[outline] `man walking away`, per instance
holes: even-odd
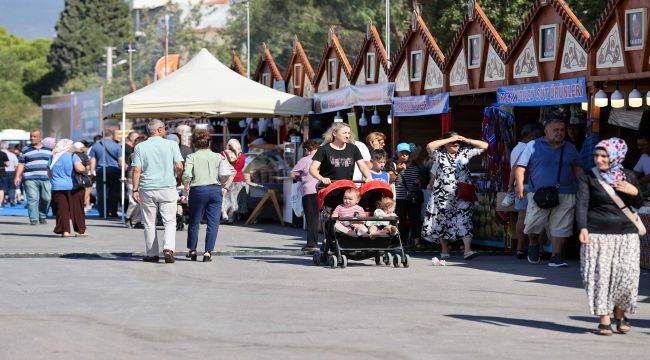
[[[161,120],[152,120],[146,125],[150,136],[149,139],[139,144],[135,148],[132,161],[133,171],[133,198],[141,205],[142,220],[146,246],[146,255],[143,261],[148,262],[159,262],[159,246],[156,228],[156,220],[157,212],[160,212],[164,227],[164,234],[163,251],[166,263],[174,263],[176,224],[176,210],[178,195],[176,188],[176,178],[180,177],[183,171],[183,160],[178,145],[173,141],[165,140],[166,132],[164,124]]]
[[[32,145],[24,148],[20,156],[14,179],[14,183],[17,188],[23,180],[24,182],[24,187],[27,197],[27,205],[30,222],[31,225],[42,224],[47,224],[46,220],[51,198],[51,185],[48,173],[48,165],[52,157],[52,149],[45,146],[42,142],[42,135],[40,130],[34,130],[30,132],[30,140]]]
[[[16,155],[11,151],[9,149],[8,143],[3,141],[4,142],[0,142],[0,152],[7,156],[8,162],[5,168],[5,174],[3,180],[4,182],[0,185],[3,189],[7,200],[12,206],[16,204],[16,188],[14,185],[14,180],[16,168],[18,164],[18,159]],[[0,207],[2,202],[0,198]],[[1,153],[0,157],[2,157]],[[3,162],[0,166],[2,166]]]
[[[105,208],[107,217],[117,217],[118,204],[120,200],[121,187],[120,182],[121,171],[120,170],[123,163],[122,150],[119,144],[114,141],[114,132],[110,129],[104,131],[104,139],[92,145],[89,154],[91,161],[91,172],[96,173],[97,204],[100,217],[104,217],[104,182],[106,186],[106,204]],[[104,167],[106,171],[106,179],[104,179]]]
[[[540,235],[545,228],[549,228],[553,251],[552,256],[548,265],[552,267],[567,267],[563,254],[567,240],[573,233],[574,212],[576,201],[577,179],[582,173],[578,152],[573,144],[565,141],[565,125],[562,119],[553,119],[546,122],[544,128],[544,136],[529,142],[517,162],[516,176],[516,186],[517,198],[521,200],[527,195],[528,204],[526,211],[524,233],[528,235],[529,239],[528,261],[532,263],[539,263]],[[545,204],[541,201],[542,196],[534,197],[536,191],[540,194],[557,192],[559,202],[553,205]],[[528,176],[528,186],[532,192],[525,194],[524,183],[526,172]]]

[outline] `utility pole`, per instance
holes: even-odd
[[[247,20],[247,76],[249,79],[251,78],[250,73],[250,0],[249,0],[244,4],[246,4]]]
[[[167,13],[166,12],[164,17],[165,23],[165,29],[164,50],[164,73],[165,77],[167,76],[168,66],[167,62],[168,54],[168,50],[169,30],[169,14]]]
[[[110,47],[106,47],[106,79],[107,83],[111,83],[113,75],[113,50],[116,48],[108,46]]]
[[[132,42],[130,41],[128,45],[128,50],[127,48],[128,56],[129,76],[129,80],[130,86],[132,91],[136,91],[135,86],[133,79],[132,64],[132,53],[136,51],[132,46]]]
[[[391,57],[390,46],[390,0],[386,0],[385,4],[386,10],[385,8],[386,14],[385,12],[386,22],[386,30],[385,28],[386,37],[385,41],[388,61],[390,61]]]

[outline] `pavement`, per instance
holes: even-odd
[[[299,255],[304,242],[302,230],[270,224],[220,227],[216,257],[212,263],[191,262],[182,257],[186,233],[178,231],[176,264],[150,264],[139,261],[144,248],[142,230],[127,229],[115,221],[89,220],[89,238],[60,238],[52,235],[53,220],[47,225],[30,226],[24,217],[0,217],[0,359],[152,359],[157,358],[282,359],[605,359],[614,356],[629,359],[646,359],[650,337],[650,273],[642,270],[638,313],[630,316],[633,328],[631,334],[602,337],[593,334],[597,320],[589,315],[576,261],[568,268],[557,269],[524,263],[510,256],[486,255],[467,263],[457,256],[444,267],[431,266],[431,253],[414,254],[410,268],[375,266],[373,261],[353,262],[344,270],[313,266],[310,257]]]

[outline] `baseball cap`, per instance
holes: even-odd
[[[397,152],[407,152],[412,153],[410,144],[406,143],[399,143],[397,147]]]

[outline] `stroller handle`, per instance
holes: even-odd
[[[321,190],[329,186],[329,185],[324,184],[323,182],[319,180],[316,185],[316,189],[319,190]],[[356,184],[363,184],[367,182],[363,180],[362,180],[349,180]],[[338,180],[332,180],[332,184],[333,183],[336,181],[340,181]]]
[[[391,222],[400,220],[398,219],[400,218],[396,216],[393,216],[389,217],[331,217],[331,220],[348,221],[387,221]]]

